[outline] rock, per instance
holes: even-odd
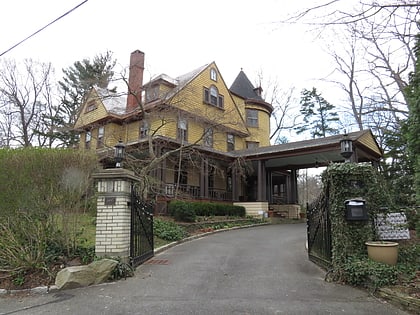
[[[88,265],[80,266],[74,266],[65,268],[59,272],[58,272],[55,280],[55,284],[58,289],[69,289],[88,286],[94,284],[98,284],[104,282],[108,279],[118,263],[117,261],[110,259],[103,259],[94,262]]]
[[[95,279],[95,274],[91,268],[87,265],[85,266],[77,266],[69,267],[65,268],[59,272],[57,274],[55,281],[55,285],[60,289],[70,289],[80,287],[88,286],[94,283]]]
[[[108,280],[118,263],[118,261],[110,259],[103,259],[96,261],[92,262],[89,266],[94,270],[95,274],[95,279],[94,283],[97,284],[102,283]]]

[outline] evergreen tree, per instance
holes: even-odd
[[[339,121],[338,113],[334,112],[335,106],[331,104],[322,97],[320,93],[317,92],[316,87],[311,90],[304,89],[301,94],[302,95],[300,103],[301,107],[300,112],[303,116],[304,123],[295,128],[297,135],[309,130],[313,138],[321,137],[325,137],[328,135],[338,134],[338,129],[332,126],[333,124]]]
[[[55,122],[60,128],[56,135],[63,143],[65,147],[70,147],[74,145],[78,142],[77,135],[73,130],[73,126],[77,119],[80,107],[87,92],[94,86],[105,89],[107,89],[114,76],[113,68],[115,67],[116,61],[112,56],[112,52],[107,51],[105,54],[96,55],[93,60],[85,59],[81,61],[77,61],[67,69],[63,69],[64,76],[62,81],[58,81],[62,93],[61,100],[61,104],[58,110],[60,114],[59,117],[55,118]]]
[[[410,79],[409,84],[406,90],[406,96],[408,100],[409,115],[407,121],[407,127],[405,133],[407,140],[410,155],[412,159],[415,172],[415,187],[417,199],[417,202],[420,203],[420,33],[416,37],[415,51],[416,61],[414,72],[410,74]]]

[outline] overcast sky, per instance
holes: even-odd
[[[322,49],[322,44],[313,41],[313,37],[303,26],[281,25],[278,21],[298,10],[314,4],[313,0],[288,1],[278,0],[238,0],[230,1],[214,0],[210,2],[187,0],[136,1],[132,0],[89,0],[74,11],[6,54],[1,58],[12,58],[18,60],[25,58],[31,58],[45,62],[51,62],[60,76],[61,70],[84,58],[91,58],[95,55],[110,50],[121,66],[127,66],[131,52],[138,49],[146,53],[147,76],[153,76],[164,73],[174,77],[188,72],[212,61],[216,62],[226,82],[230,86],[242,67],[252,82],[256,82],[257,73],[262,72],[265,76],[277,81],[284,85],[310,88],[316,84],[313,80],[321,78],[330,71],[328,62]],[[13,0],[2,4],[0,15],[0,54],[4,51],[82,2],[84,0],[69,0],[65,1],[49,0]]]

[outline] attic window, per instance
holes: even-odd
[[[213,85],[208,89],[209,88],[204,88],[204,96],[203,94],[204,102],[206,103],[223,109],[224,107],[224,97],[218,93],[218,88]]]
[[[217,73],[215,69],[213,68],[211,68],[210,71],[210,76],[211,80],[216,81],[217,81]]]
[[[96,109],[97,109],[97,105],[95,100],[92,100],[88,102],[86,108],[85,112],[88,113],[86,112],[90,112]]]

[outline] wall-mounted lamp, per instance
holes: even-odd
[[[125,152],[125,146],[121,139],[114,147],[115,151],[114,152],[114,156],[116,163],[116,167],[118,168],[122,167],[122,162],[124,158]]]
[[[340,140],[341,153],[340,151],[341,156],[345,158],[345,163],[350,162],[350,157],[351,157],[353,153],[352,140],[349,139],[347,134],[345,134],[344,133],[343,138],[344,139]]]

